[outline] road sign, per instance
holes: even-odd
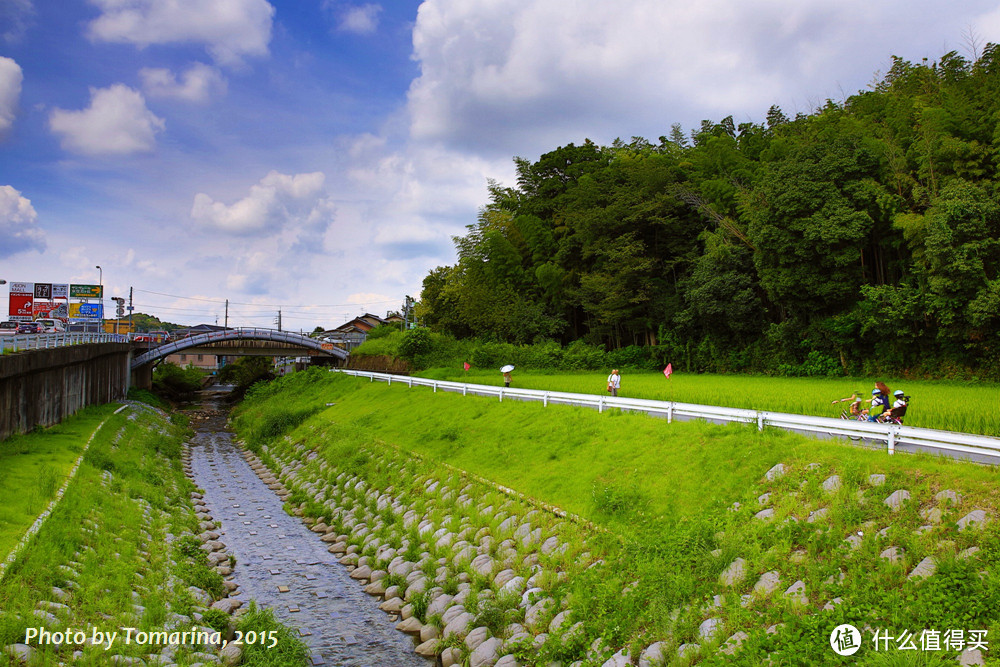
[[[101,285],[84,285],[70,284],[69,293],[70,298],[102,298],[103,294],[103,289]]]
[[[98,303],[70,303],[69,314],[70,319],[95,320],[103,319],[103,311],[102,304]]]

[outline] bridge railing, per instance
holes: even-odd
[[[127,336],[123,334],[93,333],[61,332],[62,333],[31,334],[0,337],[0,354],[28,350],[53,348],[64,346],[90,343],[127,342]]]
[[[146,352],[133,359],[133,368],[138,367],[195,346],[231,340],[263,340],[297,346],[319,351],[332,356],[345,357],[347,353],[342,350],[324,348],[322,343],[304,334],[265,328],[253,328],[243,327],[202,333],[156,345]],[[223,348],[218,354],[228,354]]]
[[[430,387],[435,391],[440,390],[472,395],[497,397],[501,401],[508,399],[540,402],[544,405],[558,404],[592,408],[601,412],[611,408],[644,413],[664,418],[668,421],[700,419],[715,423],[743,423],[755,425],[758,430],[774,427],[822,438],[845,438],[871,446],[884,447],[889,454],[899,451],[920,451],[1000,465],[1000,438],[923,428],[766,411],[622,397],[482,385],[345,369],[330,369],[345,374],[395,384]]]

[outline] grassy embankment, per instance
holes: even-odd
[[[41,512],[45,509],[55,496],[92,433],[117,406],[108,405],[88,408],[77,413],[73,418],[53,427],[25,435],[16,435],[0,441],[0,498],[5,499],[0,506],[0,560],[4,559]]]
[[[855,391],[863,398],[870,398],[875,378],[796,378],[674,373],[668,380],[660,372],[623,372],[621,396],[760,410],[766,410],[837,418],[849,403],[830,404],[832,400],[848,397]],[[995,436],[1000,436],[1000,385],[994,383],[885,379],[891,390],[901,389],[913,398],[906,419],[906,425]],[[607,373],[514,371],[514,387],[583,393],[606,393]],[[499,371],[439,369],[416,373],[422,377],[496,385],[503,384]]]
[[[898,632],[922,628],[1000,631],[1000,505],[994,469],[924,456],[895,455],[768,430],[664,421],[636,415],[491,400],[374,383],[313,371],[284,379],[263,398],[249,400],[237,421],[244,438],[273,441],[284,433],[359,473],[377,476],[377,466],[360,464],[381,453],[410,452],[453,465],[586,517],[611,531],[586,537],[586,548],[610,565],[556,585],[551,595],[570,601],[575,619],[584,621],[588,643],[598,636],[614,647],[631,646],[635,650],[661,639],[674,652],[681,644],[701,642],[700,659],[711,663],[756,665],[769,654],[778,664],[838,664],[828,644],[830,630],[844,621]],[[959,530],[955,522],[974,509],[984,509],[993,520],[984,527]],[[720,582],[720,575],[737,557],[746,560],[746,577],[729,587]],[[735,657],[718,654],[721,642],[738,631],[749,635]],[[779,573],[781,584],[775,593],[754,592],[755,581],[769,570]],[[935,558],[936,573],[925,581],[907,576],[927,556]],[[866,664],[887,664],[888,654],[874,652],[868,643],[856,657]],[[722,630],[710,639],[699,638],[698,627],[708,618],[718,619]],[[882,501],[899,488],[912,496],[895,512]],[[795,581],[803,581],[807,600],[799,603],[781,593]],[[923,665],[954,658],[955,650],[922,654]],[[768,482],[762,475],[779,461],[788,469],[783,477]],[[961,497],[956,506],[934,498],[941,490],[953,490]],[[901,548],[902,559],[894,564],[879,555],[890,546]],[[775,510],[772,520],[757,520],[753,516],[764,507]],[[837,474],[840,488],[828,492],[821,484]],[[851,535],[862,536],[857,549],[844,542]],[[870,480],[871,474],[885,474],[884,486]],[[959,555],[972,546],[981,550],[970,558]]]
[[[121,632],[125,626],[154,631],[190,630],[193,625],[226,629],[230,619],[224,612],[206,610],[206,603],[225,595],[223,577],[211,568],[195,534],[200,530],[188,496],[195,486],[183,475],[179,456],[188,433],[183,418],[172,420],[146,406],[135,406],[114,415],[115,404],[86,410],[54,428],[5,441],[4,470],[17,471],[18,478],[3,477],[8,486],[45,464],[67,470],[98,423],[107,419],[94,438],[74,478],[52,514],[0,580],[0,646],[25,642],[27,627],[40,627],[50,632],[74,628],[91,636],[92,630]],[[107,665],[114,654],[137,657],[160,652],[163,646],[125,645],[120,639],[110,652],[80,645],[45,646],[30,642],[36,651],[31,664],[46,665],[71,662],[73,650],[84,650],[72,664]],[[5,502],[19,508],[18,525],[26,529],[34,518],[22,515],[45,507],[41,499],[33,502],[29,483],[4,496]],[[170,653],[172,661],[182,666],[204,661],[206,655],[189,643]],[[281,661],[252,664],[302,664],[301,645],[284,629],[281,642],[293,651],[298,647],[297,662]],[[246,616],[244,621],[268,625],[274,620],[258,612]],[[211,596],[199,601],[188,588],[194,586]]]

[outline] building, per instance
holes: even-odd
[[[175,353],[167,356],[164,361],[183,367],[192,366],[210,372],[214,372],[221,368],[232,360],[228,357],[220,355]],[[208,324],[200,324],[198,325],[173,331],[171,335],[173,341],[205,333],[225,331],[226,327]]]
[[[358,346],[366,340],[368,332],[377,326],[391,323],[389,321],[371,313],[366,313],[363,315],[355,318],[335,328],[317,333],[312,336],[322,341],[330,343],[349,351]]]

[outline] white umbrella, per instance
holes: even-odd
[[[499,370],[503,373],[507,373],[513,371],[515,367],[515,366],[511,364],[509,364],[504,366]]]

